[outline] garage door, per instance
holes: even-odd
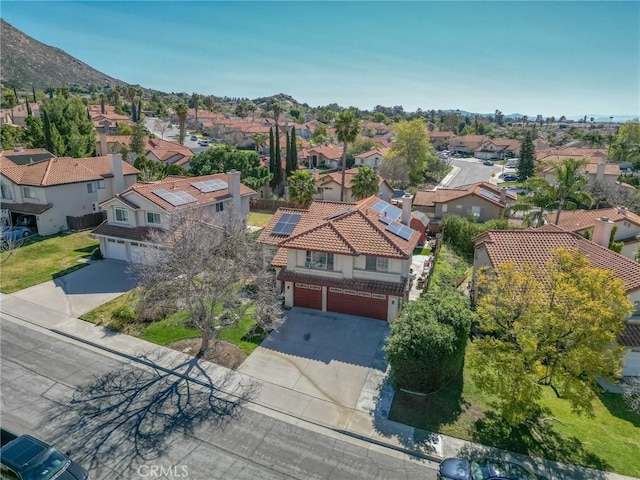
[[[383,320],[387,321],[387,305],[388,297],[385,295],[359,291],[330,287],[328,293],[327,311],[355,315]]]
[[[318,285],[314,285],[301,283],[295,283],[294,296],[294,305],[296,306],[321,310],[322,308],[322,287]]]
[[[623,376],[640,376],[640,351],[633,349],[635,350],[627,350],[624,360],[623,366]]]
[[[123,240],[107,239],[107,258],[113,259],[117,260],[128,261],[125,241]]]
[[[144,253],[144,246],[136,242],[132,242],[128,245],[130,245],[130,252],[131,262],[134,263],[138,263],[142,261]]]

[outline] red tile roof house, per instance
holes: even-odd
[[[55,155],[43,148],[30,149],[26,149],[23,147],[17,147],[13,150],[1,151],[0,156],[8,159],[18,165],[24,165],[34,163],[42,160],[46,160],[54,157]]]
[[[462,153],[473,154],[483,144],[489,140],[488,136],[482,135],[465,135],[463,136],[455,136],[449,139],[449,151],[456,153]]]
[[[340,202],[342,180],[342,171],[334,172],[320,177],[318,169],[313,169],[314,180],[318,188],[318,194],[313,198],[317,200],[331,201]],[[352,194],[352,181],[354,177],[358,172],[360,168],[353,168],[345,171],[345,202],[352,202],[356,201]],[[379,183],[379,190],[377,196],[386,201],[390,201],[394,190],[385,179],[380,178]]]
[[[297,306],[332,312],[364,316],[393,322],[398,316],[402,305],[407,299],[412,254],[421,234],[408,227],[410,220],[411,202],[404,203],[402,210],[376,197],[371,197],[356,203],[314,201],[308,210],[280,208],[260,235],[258,241],[272,246],[275,253],[272,263],[277,273],[278,285],[284,292],[285,307]]]
[[[615,186],[621,173],[619,165],[616,163],[610,163],[600,162],[598,163],[588,163],[580,169],[586,176],[590,185],[596,181],[601,182],[611,187]],[[554,165],[547,165],[543,170],[543,176],[549,183],[553,184],[555,182]]]
[[[342,148],[336,145],[331,144],[315,145],[308,149],[308,164],[309,168],[316,168],[322,165],[324,165],[330,168],[338,168],[341,162],[342,156]]]
[[[453,214],[465,217],[469,215],[474,215],[480,223],[488,220],[501,218],[504,214],[506,208],[516,201],[516,197],[504,188],[499,188],[489,182],[479,182],[472,184],[450,189],[444,188],[417,192],[413,204],[417,210],[425,213],[430,219],[429,229],[433,232],[439,231],[440,221],[447,215]]]
[[[625,257],[635,260],[635,252],[640,246],[640,241],[638,237],[640,234],[640,217],[634,213],[629,211],[626,207],[621,206],[604,209],[563,211],[560,216],[558,226],[564,230],[577,233],[584,236],[588,230],[593,230],[598,220],[604,217],[613,222],[617,227],[613,240],[617,242],[623,242],[624,245],[620,253]],[[545,221],[549,224],[555,224],[556,212],[545,213]]]
[[[93,215],[99,212],[99,202],[123,190],[134,183],[139,171],[122,160],[119,155],[100,157],[78,158],[63,157],[50,159],[27,165],[14,165],[7,158],[1,157],[0,168],[0,180],[3,209],[8,209],[13,216],[26,215],[34,217],[39,235],[46,236],[70,229],[68,217],[82,218],[86,216],[85,221],[93,220]],[[97,222],[102,220],[96,216]]]
[[[167,164],[174,164],[182,167],[188,169],[190,159],[194,156],[194,153],[188,148],[178,143],[157,138],[145,138],[145,157],[151,160]],[[131,136],[125,135],[119,135],[109,136],[101,133],[96,143],[96,151],[98,155],[105,155],[109,153],[120,153],[123,147],[129,148],[131,141]],[[128,160],[133,161],[130,157]]]
[[[592,241],[586,239],[579,234],[567,231],[553,225],[546,225],[537,229],[498,231],[491,230],[479,235],[475,240],[474,265],[474,278],[479,269],[486,266],[497,272],[502,264],[512,261],[517,267],[529,263],[533,263],[543,266],[550,258],[554,250],[559,248],[576,249],[589,259],[594,267],[613,271],[616,277],[622,279],[628,299],[636,308],[631,317],[626,320],[625,329],[617,342],[626,349],[622,372],[623,376],[640,376],[640,264],[614,252],[602,245],[608,245],[613,222],[600,220],[596,224]]]
[[[366,165],[375,169],[377,169],[383,165],[385,156],[389,152],[389,148],[380,147],[376,147],[368,151],[355,156],[354,159],[354,166],[359,166]]]
[[[436,150],[440,150],[444,149],[449,146],[450,139],[456,136],[453,132],[437,131],[428,131],[430,141]]]
[[[481,159],[504,159],[510,156],[515,158],[519,155],[522,142],[518,140],[506,138],[496,138],[487,141],[474,151],[474,157]]]
[[[224,224],[230,217],[245,219],[249,211],[250,197],[257,193],[240,183],[240,171],[231,172],[195,177],[186,177],[170,176],[158,182],[135,183],[121,193],[100,204],[100,208],[106,212],[106,220],[92,232],[100,240],[100,247],[103,257],[135,263],[140,257],[142,249],[152,244],[148,237],[153,230],[165,228],[169,225],[171,215],[196,211],[199,217],[217,224]]]

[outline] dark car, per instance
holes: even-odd
[[[542,480],[545,478],[536,475],[519,465],[497,459],[470,460],[458,458],[447,458],[440,463],[437,476],[438,480]]]
[[[493,166],[494,164],[495,163],[490,160],[485,160],[481,163],[483,163],[483,165],[489,166]]]
[[[512,174],[505,174],[503,177],[503,181],[508,182],[518,181],[518,177],[516,175]]]
[[[53,447],[29,435],[21,435],[10,441],[0,449],[0,478],[4,479],[19,480],[91,480],[88,472],[78,464],[72,461]]]

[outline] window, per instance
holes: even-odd
[[[385,272],[388,271],[388,259],[379,257],[367,256],[366,259],[366,263],[365,270]]]
[[[334,264],[334,255],[331,253],[315,252],[307,251],[306,254],[305,268],[316,269],[328,270],[332,271]]]
[[[26,198],[30,198],[34,199],[37,198],[34,189],[30,187],[22,187],[23,191],[23,196]]]
[[[96,184],[92,182],[87,184],[87,192],[90,193],[95,193],[96,191]]]
[[[442,213],[447,213],[447,204],[442,204]]]
[[[223,202],[219,202],[215,204],[216,206],[216,213],[219,213],[224,211],[224,204]]]
[[[149,212],[147,212],[147,223],[152,224],[161,224],[161,217],[159,213]]]
[[[5,199],[13,199],[11,186],[6,184],[2,183],[0,184],[1,196],[1,197]]]
[[[97,188],[99,189],[103,189],[105,188],[105,184],[104,180],[99,180],[97,184]]]
[[[117,222],[123,222],[128,223],[129,220],[128,215],[129,217],[128,212],[129,213],[127,209],[115,207],[115,218]]]
[[[481,216],[483,211],[483,207],[476,206],[472,206],[471,208],[471,212],[476,218]]]

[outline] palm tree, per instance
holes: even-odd
[[[180,103],[175,106],[175,112],[178,118],[179,128],[179,143],[183,145],[184,141],[186,132],[186,121],[188,109],[187,105],[184,103]]]
[[[340,201],[344,201],[345,187],[345,177],[346,165],[347,147],[349,143],[353,143],[361,130],[360,122],[355,116],[353,111],[346,111],[339,114],[335,122],[335,128],[338,140],[343,144],[342,163],[342,180]]]
[[[560,163],[553,166],[555,182],[552,186],[553,197],[557,204],[558,208],[554,224],[558,225],[561,212],[565,207],[575,208],[577,203],[584,204],[590,207],[593,203],[592,197],[581,189],[587,184],[588,180],[581,170],[587,163],[586,159],[578,160],[567,158]]]
[[[524,182],[523,187],[530,192],[528,195],[523,195],[519,196],[517,202],[509,208],[513,211],[525,212],[524,221],[525,225],[529,226],[538,227],[544,224],[544,213],[545,209],[554,207],[556,203],[553,194],[553,189],[547,180],[541,177],[531,177]]]
[[[194,107],[195,111],[195,120],[197,124],[198,118],[198,109],[200,100],[200,96],[199,94],[194,92],[191,96],[191,101]]]
[[[353,197],[358,200],[378,194],[379,190],[380,177],[374,169],[366,165],[359,168],[358,174],[355,174],[351,182],[352,194]]]
[[[255,144],[255,149],[258,154],[260,150],[260,149],[265,143],[268,139],[269,135],[262,133],[257,133],[250,135],[253,140]]]
[[[317,192],[317,188],[313,180],[313,176],[309,170],[297,170],[288,178],[289,194],[290,199],[300,205],[306,208],[313,202],[313,195]]]

